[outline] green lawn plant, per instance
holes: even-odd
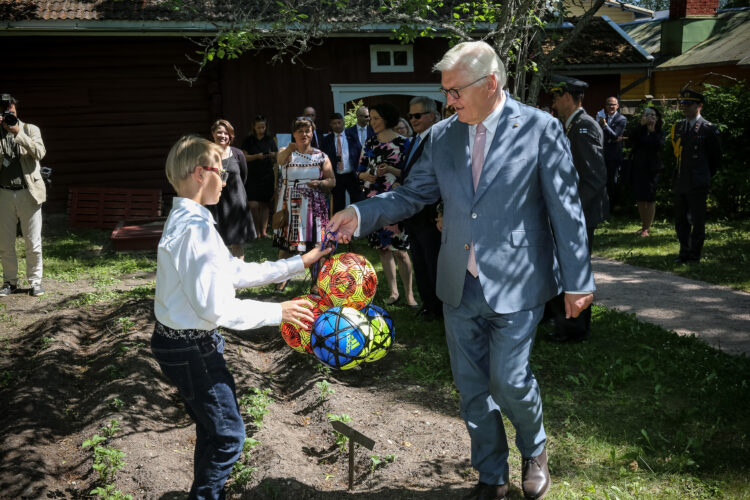
[[[132,496],[124,494],[119,490],[116,490],[113,483],[115,478],[116,473],[126,465],[124,461],[125,453],[109,445],[108,441],[113,438],[116,433],[120,431],[119,422],[113,419],[109,424],[102,427],[101,430],[102,435],[95,434],[92,438],[85,440],[82,444],[82,449],[93,448],[94,455],[92,468],[98,475],[98,486],[89,493],[101,499],[110,500],[132,500]]]
[[[322,403],[326,401],[335,393],[335,389],[333,389],[331,383],[327,380],[324,379],[315,383],[315,387],[319,389],[318,402]]]
[[[349,438],[343,434],[337,431],[332,430],[335,440],[336,445],[340,451],[342,453],[346,452],[347,446],[348,446]],[[352,418],[347,414],[335,415],[337,414],[328,413],[327,416],[329,422],[338,421],[345,423],[351,422]]]
[[[257,471],[257,468],[250,465],[252,451],[262,443],[251,437],[246,437],[243,447],[242,454],[240,458],[234,465],[230,476],[231,482],[228,488],[232,491],[241,491],[246,487],[252,478],[253,473]]]
[[[272,391],[269,389],[261,389],[254,387],[249,389],[247,393],[241,397],[239,402],[244,414],[250,417],[252,424],[258,429],[262,429],[263,420],[264,416],[269,412],[268,407],[273,401],[271,395]]]

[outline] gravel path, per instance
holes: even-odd
[[[592,261],[597,287],[595,301],[612,309],[635,314],[638,319],[659,325],[682,335],[695,335],[711,345],[728,353],[750,355],[750,294],[726,287],[688,279],[670,273],[628,265],[623,263],[594,256]]]

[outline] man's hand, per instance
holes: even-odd
[[[8,126],[7,123],[2,123],[3,128],[7,131],[11,133],[15,136],[17,136],[20,130],[19,124],[17,123],[16,125],[12,126]]]
[[[347,207],[347,208],[336,213],[331,219],[327,227],[330,232],[338,232],[337,239],[339,243],[350,243],[354,233],[358,226],[357,212],[351,207]]]
[[[298,299],[280,303],[282,310],[282,322],[291,322],[305,328],[315,320],[314,316],[311,310],[306,307],[307,301]],[[303,324],[303,321],[307,321],[308,325]]]
[[[585,294],[579,294],[565,293],[564,297],[565,311],[565,315],[566,319],[577,318],[581,312],[592,304],[593,300],[593,293]]]

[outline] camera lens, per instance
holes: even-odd
[[[13,114],[9,112],[5,112],[4,114],[3,112],[3,122],[5,123],[9,126],[15,126],[18,122],[18,118]]]

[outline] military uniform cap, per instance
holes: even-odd
[[[704,103],[704,95],[696,91],[689,89],[683,89],[680,93],[680,98],[679,96],[680,103],[686,103],[684,104],[695,103]]]
[[[550,75],[548,90],[553,93],[576,92],[582,92],[590,86],[586,82],[570,77],[559,75]]]

